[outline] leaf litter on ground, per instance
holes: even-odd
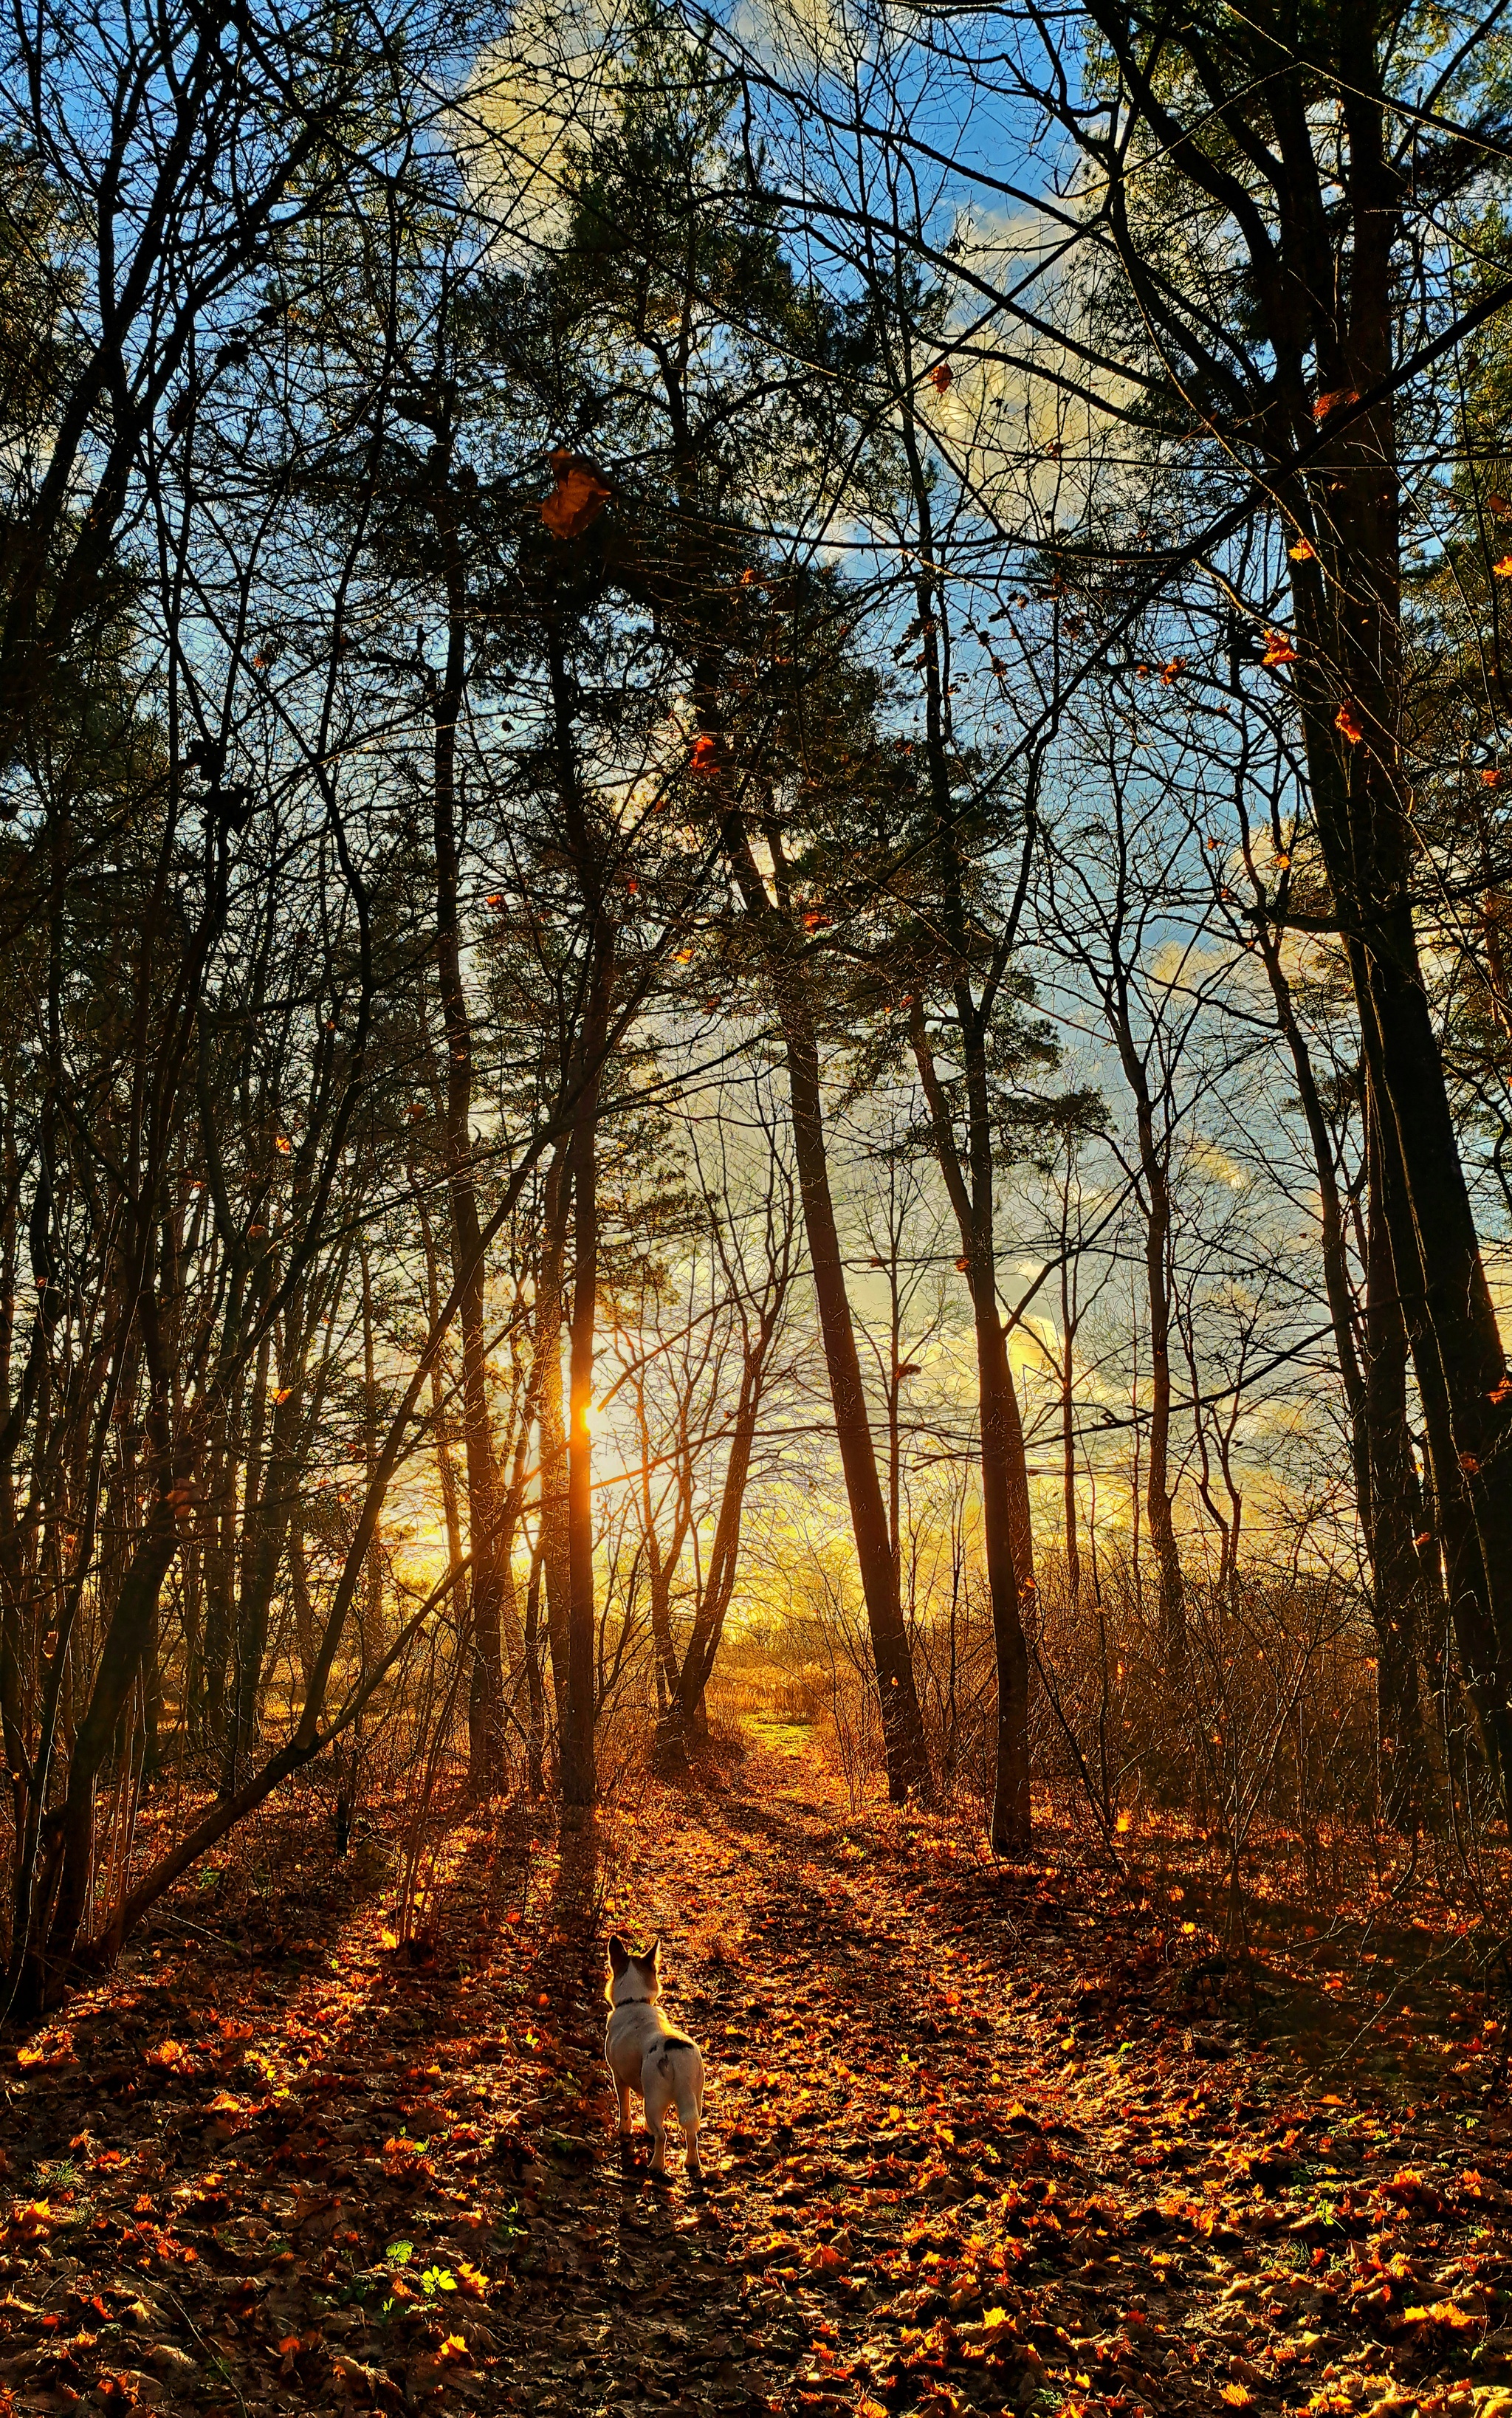
[[[0,2412],[185,2408],[237,2415],[342,2407],[592,2413],[1032,2411],[1041,2418],[1239,2410],[1512,2416],[1512,2140],[1494,2024],[1399,2062],[1349,2052],[1357,2009],[1271,1965],[1268,2001],[1191,1913],[1197,1898],[1100,1871],[1056,1837],[1029,1862],[992,1867],[954,1819],[848,1813],[822,1767],[759,1737],[723,1784],[649,1787],[557,1838],[542,1808],[455,1823],[436,1854],[420,1936],[401,1940],[375,1848],[307,1886],[216,1901],[214,1924],[171,1905],[114,1975],[10,2048],[1,2135],[8,2196],[0,2259]],[[709,2068],[708,2188],[621,2168],[602,2053],[603,1943],[610,1929],[664,1937],[668,2010],[702,2041]],[[1361,2004],[1400,1996],[1378,1945]]]

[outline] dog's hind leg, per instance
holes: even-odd
[[[647,2122],[652,2149],[650,2171],[658,2176],[665,2174],[665,2116],[677,2094],[670,2060],[664,2049],[648,2053],[644,2063],[642,2079]]]
[[[702,2169],[698,2145],[702,2115],[703,2072],[700,2060],[690,2074],[686,2062],[681,2062],[678,2074],[677,2102],[685,2142],[687,2172],[691,2178],[701,2179]]]
[[[619,2150],[622,2166],[633,2166],[634,2158],[634,2138],[632,2128],[630,2087],[615,2075],[619,2104]]]

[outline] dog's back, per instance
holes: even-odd
[[[652,2172],[664,2172],[665,2114],[675,2104],[683,2132],[690,2175],[701,2173],[698,2146],[704,2079],[703,2060],[695,2042],[668,2022],[659,2006],[659,1940],[643,1956],[631,1953],[617,1934],[609,1943],[610,1975],[606,1993],[611,2003],[604,2047],[619,2094],[621,2141],[629,2134],[629,2099],[632,2091],[643,2097],[652,2146]]]

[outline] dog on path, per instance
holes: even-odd
[[[631,2130],[630,2103],[632,2092],[642,2096],[652,2150],[650,2171],[657,2176],[665,2174],[665,2118],[674,2105],[683,2131],[689,2178],[702,2180],[698,2137],[702,2113],[704,2066],[697,2043],[669,2023],[660,2008],[659,1939],[644,1954],[634,1954],[617,1934],[608,1942],[609,1971],[604,1991],[609,2004],[604,2053],[618,2089],[620,2150],[628,2151]]]

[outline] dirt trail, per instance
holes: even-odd
[[[115,1979],[43,2036],[12,2049],[3,2127],[12,2198],[0,2290],[0,2373],[23,2410],[140,2404],[247,2412],[337,2404],[557,2411],[901,2411],[1452,2410],[1508,2418],[1507,2123],[1493,2110],[1391,2108],[1251,2041],[1198,1936],[1173,1967],[1170,1918],[1087,1871],[987,1869],[961,1830],[935,1821],[851,1820],[791,1738],[769,1731],[720,1791],[649,1791],[558,1845],[518,1814],[449,1842],[419,1959],[391,1947],[377,1870],[330,1885],[317,1858],[306,1903],[213,1900],[195,1918],[180,1906]],[[710,2071],[709,2189],[621,2171],[601,2058],[603,1942],[611,1928],[664,1934],[668,2008],[703,2041]]]

